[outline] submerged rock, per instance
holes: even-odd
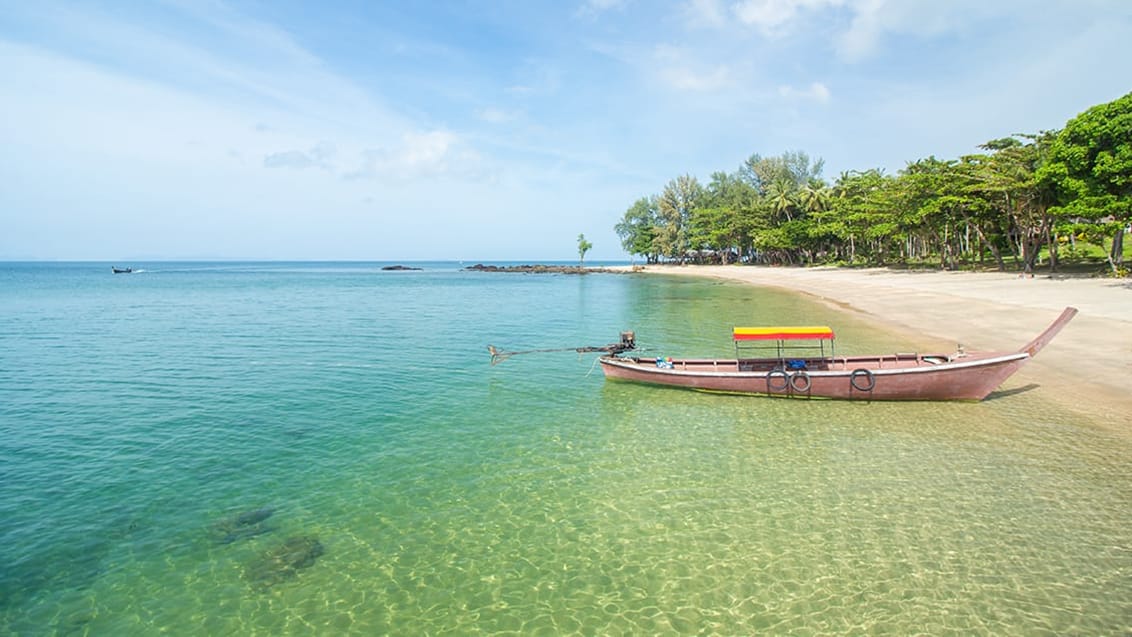
[[[420,271],[424,269],[420,267],[415,267],[400,265],[391,265],[382,267],[381,270],[386,271]]]
[[[257,536],[274,530],[274,528],[267,525],[266,520],[274,514],[274,507],[264,507],[259,509],[242,512],[218,521],[211,526],[210,531],[213,538],[217,543],[228,544],[239,540]]]
[[[324,548],[316,536],[294,536],[287,539],[280,545],[262,554],[259,558],[248,565],[244,572],[245,578],[258,587],[268,588],[295,577],[299,570],[309,567],[324,553]]]

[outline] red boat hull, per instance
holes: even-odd
[[[896,357],[840,358],[832,362],[833,369],[810,369],[787,371],[779,368],[757,371],[739,371],[749,362],[732,360],[674,360],[671,368],[661,367],[652,359],[603,357],[600,363],[607,378],[709,391],[761,395],[859,400],[982,400],[1031,358],[1025,352],[989,357],[969,357],[952,362],[932,363],[933,357],[916,357],[917,363],[911,366]]]
[[[634,357],[603,356],[600,360],[605,377],[612,379],[717,392],[793,397],[856,400],[923,400],[938,401],[959,400],[978,401],[985,398],[1043,348],[1078,312],[1073,308],[1066,308],[1058,319],[1037,337],[1017,352],[1001,353],[941,355],[898,354],[894,355],[814,358],[792,361],[775,358],[743,359],[696,359],[662,360]]]

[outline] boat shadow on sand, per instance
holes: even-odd
[[[1024,386],[1012,389],[995,391],[988,395],[984,400],[991,401],[1026,393],[1041,387],[1041,385],[1036,383],[1031,383]]]

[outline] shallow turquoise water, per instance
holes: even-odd
[[[651,276],[490,274],[459,271],[454,264],[427,264],[424,272],[383,272],[374,264],[193,264],[149,264],[141,274],[113,276],[105,264],[3,264],[0,273],[0,634],[755,634],[1123,634],[1132,629],[1132,443],[1053,407],[1044,389],[1019,382],[980,404],[854,404],[731,397],[605,382],[591,355],[541,354],[489,366],[486,344],[521,349],[609,343],[628,328],[656,355],[727,354],[733,324],[828,323],[838,329],[838,352],[917,348],[804,298],[737,285]],[[280,553],[298,539],[322,551]],[[258,511],[267,519],[242,524],[237,516]]]

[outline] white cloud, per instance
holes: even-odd
[[[675,67],[662,70],[661,75],[670,86],[680,90],[704,92],[723,89],[730,84],[730,74],[726,66],[718,66],[708,71],[696,71],[686,68]]]
[[[834,46],[841,58],[851,62],[859,61],[875,53],[885,36],[891,34],[908,34],[919,37],[930,37],[959,30],[967,25],[993,15],[1007,15],[1030,8],[1014,0],[949,0],[945,2],[929,0],[739,0],[730,7],[734,16],[741,24],[758,29],[766,37],[782,37],[788,34],[821,32],[817,25],[830,24],[835,31]],[[703,6],[709,16],[715,0],[693,0],[693,6]]]
[[[879,46],[882,38],[888,34],[910,34],[921,37],[936,36],[961,29],[964,25],[996,13],[1007,13],[1011,11],[1010,3],[1002,0],[987,3],[979,0],[952,0],[948,2],[932,2],[923,0],[896,2],[889,0],[854,0],[850,6],[853,16],[848,28],[837,37],[836,45],[840,56],[849,61],[857,61],[872,55]]]
[[[732,74],[728,66],[720,64],[716,65],[705,65],[696,60],[687,50],[677,47],[663,45],[657,47],[654,52],[654,60],[659,77],[667,86],[683,91],[707,92],[727,88],[732,82]]]
[[[689,0],[683,10],[686,18],[691,26],[717,28],[726,25],[726,10],[721,0]]]
[[[482,158],[455,134],[444,129],[424,132],[411,132],[403,134],[399,144],[391,148],[372,148],[364,151],[361,167],[345,176],[353,179],[364,178],[403,181],[427,177],[447,176],[456,178],[473,176],[482,171]]]
[[[295,168],[299,169],[315,167],[330,171],[333,167],[330,161],[336,153],[336,148],[333,143],[323,140],[307,151],[294,150],[274,153],[265,156],[263,166],[269,168]]]
[[[406,133],[403,137],[404,144],[402,148],[401,160],[404,165],[411,168],[434,167],[443,165],[450,155],[456,141],[456,136],[447,131],[433,131],[425,133]]]
[[[849,29],[837,37],[837,48],[842,57],[851,61],[860,60],[873,52],[884,30],[881,18],[884,0],[868,0],[857,7]]]
[[[803,12],[843,6],[845,0],[741,0],[731,7],[735,15],[742,23],[758,28],[768,35],[775,35],[786,28]]]
[[[789,99],[796,99],[811,100],[822,103],[827,103],[830,99],[831,95],[829,90],[823,83],[815,82],[804,88],[797,88],[790,86],[783,86],[779,87],[779,94],[783,97]]]
[[[299,46],[287,32],[236,13],[222,3],[173,3],[185,28],[203,27],[212,37],[206,41],[174,36],[168,25],[146,23],[126,12],[102,12],[77,4],[35,15],[45,29],[57,31],[62,44],[52,48],[61,57],[81,59],[83,49],[99,50],[98,67],[106,73],[165,87],[210,100],[227,102],[230,107],[281,110],[299,116],[339,122],[366,122],[372,129],[405,126],[404,119],[377,96],[330,69],[320,58]]]
[[[590,8],[601,11],[608,10],[614,8],[620,8],[626,4],[626,0],[587,0],[585,4]]]
[[[604,12],[611,10],[624,8],[629,0],[585,0],[577,10],[578,15],[591,17]]]
[[[480,120],[493,124],[504,124],[515,120],[519,117],[517,113],[496,108],[490,107],[480,110],[477,114]]]

